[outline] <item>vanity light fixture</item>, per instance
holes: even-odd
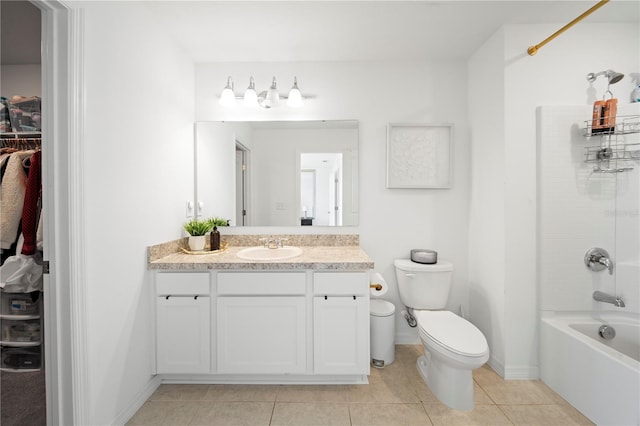
[[[254,78],[250,76],[250,81],[249,85],[244,94],[243,101],[243,105],[247,107],[259,107],[257,93],[255,89],[255,85]]]
[[[287,101],[287,105],[294,108],[302,107],[303,105],[302,95],[298,87],[297,78],[298,77],[294,77],[294,82],[293,86],[290,91]]]
[[[257,92],[255,88],[255,82],[253,77],[250,77],[249,85],[243,96],[236,96],[234,90],[234,84],[232,79],[229,75],[227,83],[222,92],[219,100],[220,104],[226,107],[232,107],[236,105],[236,99],[242,99],[243,106],[248,107],[261,107],[267,109],[279,106],[281,99],[286,99],[288,107],[296,108],[304,106],[303,100],[309,96],[303,96],[298,86],[297,77],[294,77],[294,83],[288,95],[286,96],[280,94],[277,88],[276,78],[273,77],[271,85],[268,90]]]
[[[277,89],[276,84],[276,79],[277,78],[273,77],[271,86],[266,92],[266,94],[262,103],[262,106],[266,108],[271,108],[277,106],[279,106],[280,102],[280,95]]]
[[[234,91],[234,83],[230,75],[227,80],[227,83],[221,94],[219,103],[224,106],[229,107],[234,106],[236,102]]]

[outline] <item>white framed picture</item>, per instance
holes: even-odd
[[[389,124],[387,128],[386,177],[386,188],[428,188],[443,189],[450,188],[452,184],[452,140],[453,125],[449,124]]]

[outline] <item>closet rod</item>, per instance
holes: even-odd
[[[527,50],[527,53],[531,56],[535,55],[539,49],[545,45],[550,41],[554,39],[559,35],[577,23],[585,18],[596,10],[603,6],[610,1],[608,0],[600,0],[598,3],[560,29],[537,45],[530,46]]]
[[[0,138],[3,139],[41,139],[41,133],[39,132],[6,132],[4,133],[0,133]]]
[[[20,150],[29,149],[37,149],[41,148],[41,138],[16,138],[8,139],[4,138],[0,140],[0,148],[12,148]]]

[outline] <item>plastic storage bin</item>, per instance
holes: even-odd
[[[41,368],[41,356],[40,347],[35,347],[31,348],[4,348],[2,353],[0,367],[7,369],[26,370],[35,370]]]
[[[2,329],[2,341],[7,342],[39,342],[41,337],[40,323],[40,319],[30,320],[17,320],[1,319]]]
[[[372,365],[377,368],[381,368],[394,362],[395,356],[395,346],[394,342],[395,330],[395,306],[390,302],[378,299],[372,299],[370,302],[370,333],[371,355]]]

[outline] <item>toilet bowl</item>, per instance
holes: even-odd
[[[417,363],[418,371],[436,397],[451,408],[462,410],[472,410],[474,405],[472,370],[481,367],[489,358],[489,349],[484,335],[471,323],[449,311],[413,311],[417,321],[420,339],[424,347],[425,355],[419,357]]]
[[[487,342],[481,331],[470,322],[452,312],[444,310],[448,297],[453,265],[444,259],[433,265],[416,263],[406,259],[398,259],[394,263],[400,296],[403,303],[411,309],[417,323],[418,333],[424,348],[424,355],[419,357],[417,361],[418,371],[434,395],[442,402],[452,408],[460,410],[471,410],[474,405],[472,370],[480,367],[489,360],[489,350]]]

